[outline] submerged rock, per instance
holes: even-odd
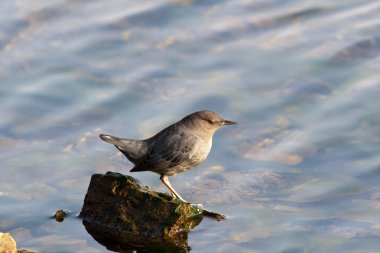
[[[173,198],[167,194],[152,191],[142,185],[135,178],[117,173],[108,172],[105,174],[93,174],[91,180],[80,215],[87,230],[96,240],[111,250],[141,249],[149,251],[152,250],[157,250],[180,252],[187,252],[187,233],[194,227],[199,224],[203,217],[202,213],[203,209],[199,206],[192,205]]]

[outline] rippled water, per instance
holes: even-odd
[[[378,252],[380,235],[380,156],[379,103],[380,89],[380,2],[365,0],[329,1],[246,1],[199,1],[183,0],[161,1],[88,1],[52,0],[48,1],[3,1],[0,5],[0,147],[1,168],[0,187],[0,231],[12,233],[20,248],[46,252],[105,252],[105,248],[88,235],[80,221],[72,216],[60,224],[49,218],[50,214],[61,208],[70,210],[75,214],[80,211],[91,174],[110,170],[127,173],[132,165],[111,146],[99,141],[98,134],[102,132],[138,139],[147,137],[191,112],[201,109],[212,110],[240,124],[221,129],[214,138],[213,149],[207,161],[201,167],[173,178],[172,183],[180,194],[195,203],[203,203],[208,209],[228,214],[229,220],[221,222],[206,219],[189,234],[189,245],[194,252]],[[156,190],[167,191],[153,172],[132,174]]]

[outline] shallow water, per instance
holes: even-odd
[[[179,175],[171,180],[174,187],[186,199],[230,216],[228,220],[221,222],[206,219],[189,234],[189,247],[195,252],[378,252],[380,233],[380,160],[378,153],[380,146],[379,109],[380,2],[367,0],[327,1],[198,1],[184,0],[162,1],[86,1],[53,0],[44,1],[2,1],[0,11],[0,150],[1,166],[0,189],[0,231],[12,233],[20,248],[46,252],[106,252],[105,248],[88,235],[81,222],[74,215],[80,211],[91,174],[110,170],[125,173],[133,166],[110,145],[100,141],[98,133],[107,133],[136,139],[149,137],[165,126],[196,110],[208,109],[240,124],[220,129],[214,138],[212,152],[201,167]],[[132,175],[156,190],[167,191],[154,173],[146,172]],[[68,209],[74,214],[62,223],[56,222],[49,216],[58,209]]]

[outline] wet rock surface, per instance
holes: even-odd
[[[137,249],[141,252],[148,252],[153,250],[179,252],[186,252],[189,250],[187,244],[187,233],[193,228],[200,223],[203,217],[203,208],[174,199],[167,194],[152,191],[143,186],[135,178],[117,173],[108,172],[105,174],[93,174],[91,180],[80,215],[83,219],[83,223],[87,231],[99,242],[111,250],[117,251],[131,249]]]

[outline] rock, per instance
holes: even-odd
[[[12,237],[9,233],[0,233],[0,252],[3,253],[17,253],[17,249],[15,240]]]
[[[202,213],[203,209],[199,206],[192,205],[173,198],[167,194],[152,191],[142,185],[135,178],[117,173],[108,172],[104,175],[100,174],[93,174],[91,180],[80,215],[87,230],[96,240],[111,250],[117,251],[129,249],[139,249],[143,251],[161,250],[165,251],[188,252],[187,241],[187,233],[193,228],[200,223],[203,217]]]
[[[70,212],[65,210],[59,209],[61,210],[57,210],[55,214],[53,214],[53,219],[54,217],[57,222],[62,222],[66,216],[67,217],[70,213]]]
[[[0,232],[0,253],[35,253],[27,250],[17,250],[16,243],[16,242],[13,238],[9,233],[4,233]]]

